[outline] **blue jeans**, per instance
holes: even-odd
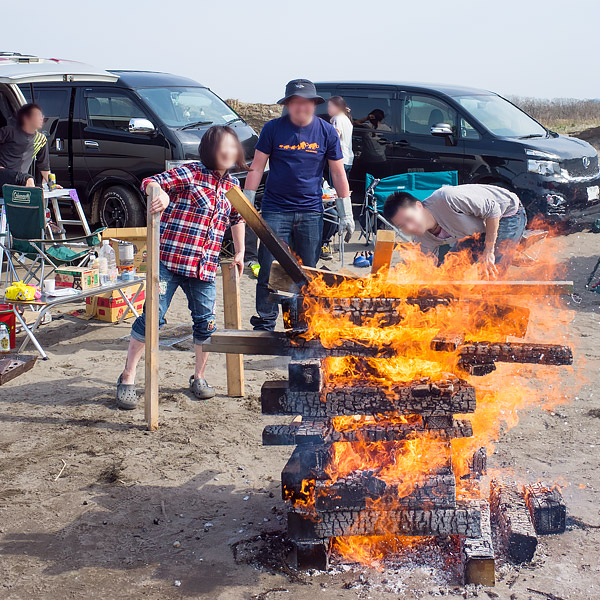
[[[323,215],[319,212],[262,212],[262,216],[280,239],[285,242],[305,266],[315,267],[320,256],[323,221]],[[269,294],[268,284],[273,257],[261,242],[258,252],[258,259],[260,266],[256,291],[256,315],[251,318],[251,323],[255,330],[274,331],[279,311],[278,305],[270,302],[268,298]]]
[[[214,312],[216,297],[216,288],[214,282],[208,282],[174,273],[160,263],[159,278],[159,329],[166,323],[165,316],[177,288],[181,287],[187,298],[193,322],[193,336],[194,344],[201,345],[216,331],[216,322]],[[144,304],[144,312],[132,324],[131,337],[141,342],[145,341],[145,311],[146,307]]]
[[[524,233],[527,223],[527,218],[525,210],[521,204],[517,213],[513,216],[501,218],[499,222],[495,252],[496,262],[499,267],[501,272],[505,271],[510,265],[516,248]],[[475,261],[483,251],[485,242],[485,234],[475,238],[468,238],[458,243],[453,250],[461,250],[466,248],[470,248],[473,254]]]

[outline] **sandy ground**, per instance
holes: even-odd
[[[261,446],[261,431],[266,424],[286,421],[260,415],[259,391],[263,381],[285,375],[285,358],[246,357],[247,398],[233,399],[226,396],[224,355],[211,356],[208,377],[219,393],[211,402],[195,402],[186,389],[193,362],[189,345],[160,351],[160,431],[145,432],[143,408],[124,413],[114,409],[114,386],[125,358],[127,324],[114,326],[67,315],[42,328],[39,337],[51,360],[38,362],[34,369],[0,389],[0,598],[14,600],[57,598],[202,598],[208,600],[354,599],[359,598],[395,599],[445,596],[543,600],[594,599],[600,597],[600,441],[600,395],[598,389],[600,295],[584,291],[584,283],[600,251],[600,235],[575,233],[566,237],[560,255],[582,299],[569,305],[576,311],[571,331],[579,369],[564,376],[575,391],[570,402],[552,410],[523,411],[519,424],[502,438],[490,463],[509,467],[525,479],[563,480],[569,513],[569,529],[564,535],[541,538],[534,564],[519,567],[499,563],[497,587],[490,591],[460,588],[446,578],[441,560],[421,567],[417,562],[380,572],[361,568],[335,568],[331,573],[295,574],[285,568],[276,535],[268,536],[274,552],[271,568],[257,568],[249,551],[256,536],[285,531],[279,476],[292,448]],[[245,274],[241,283],[245,324],[253,312],[254,281]],[[178,292],[169,315],[169,323],[188,323],[186,299]],[[139,383],[142,391],[143,373],[140,368]]]

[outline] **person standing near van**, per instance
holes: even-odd
[[[328,113],[331,118],[331,123],[340,137],[341,151],[342,149],[344,168],[347,174],[351,170],[354,158],[354,154],[352,148],[352,137],[353,127],[351,119],[351,112],[349,107],[342,96],[331,96],[328,101]]]
[[[215,282],[223,235],[230,225],[236,254],[231,268],[238,268],[241,275],[244,264],[244,239],[245,225],[240,215],[232,207],[225,194],[240,182],[228,173],[231,168],[245,169],[244,151],[234,130],[227,126],[213,126],[204,133],[199,146],[200,162],[191,163],[143,180],[141,188],[146,195],[152,190],[159,192],[150,203],[152,213],[162,212],[160,226],[159,327],[165,323],[165,316],[177,287],[181,287],[187,297],[193,323],[193,335],[195,354],[195,370],[189,381],[190,389],[197,399],[213,398],[216,393],[204,378],[208,354],[202,350],[202,345],[216,330],[214,308],[216,296]],[[118,408],[130,410],[137,406],[137,396],[134,384],[136,369],[145,347],[145,312],[133,322],[125,367],[117,382],[116,400]]]
[[[338,197],[336,204],[341,227],[349,238],[355,227],[350,200],[350,192],[339,137],[333,126],[315,115],[315,106],[324,102],[312,82],[305,79],[299,79],[288,82],[284,97],[277,102],[286,106],[287,114],[265,124],[258,141],[253,161],[246,179],[244,193],[252,204],[267,163],[270,167],[262,203],[262,217],[301,260],[304,265],[312,267],[316,266],[321,250],[323,219],[322,182],[324,168],[327,163]],[[258,256],[260,266],[256,294],[256,313],[250,321],[255,330],[274,330],[278,313],[278,306],[270,302],[268,284],[273,257],[261,243]]]
[[[492,185],[478,184],[465,184],[454,186],[443,186],[422,202],[407,192],[394,192],[386,200],[382,212],[386,219],[405,233],[414,236],[424,251],[436,254],[441,246],[450,245],[453,252],[467,248],[472,250],[474,258],[478,260],[484,279],[492,279],[508,270],[517,245],[523,235],[527,222],[526,213],[517,195],[507,189]]]
[[[32,185],[31,177],[28,173],[35,158],[38,169],[47,184],[50,171],[48,146],[46,137],[39,131],[44,126],[44,117],[41,107],[31,102],[19,108],[16,115],[17,126],[10,125],[0,128],[0,167],[8,171],[0,174],[0,179],[3,184],[8,183],[15,185]]]

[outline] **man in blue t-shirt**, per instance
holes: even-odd
[[[313,83],[304,78],[288,82],[284,96],[278,103],[286,106],[288,114],[265,124],[258,141],[253,161],[246,179],[244,192],[250,202],[254,203],[254,198],[268,160],[269,171],[261,209],[262,217],[301,260],[305,266],[315,267],[320,255],[323,222],[322,180],[325,165],[328,164],[332,181],[338,196],[336,203],[341,228],[349,239],[355,227],[350,200],[349,184],[344,168],[339,136],[333,126],[315,115],[315,106],[325,101],[317,93]],[[261,243],[258,254],[260,267],[256,295],[256,314],[250,321],[255,330],[274,330],[279,306],[268,301],[268,283],[273,257]]]

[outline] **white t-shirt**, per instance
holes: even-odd
[[[353,165],[354,154],[352,148],[352,133],[353,127],[349,118],[345,114],[341,113],[338,115],[331,118],[331,123],[334,127],[340,136],[341,148],[343,156],[343,165]]]

